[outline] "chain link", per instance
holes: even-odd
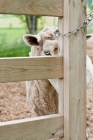
[[[77,28],[72,30],[67,33],[63,34],[63,36],[68,36],[72,34],[77,33],[80,29],[85,27],[92,21],[93,17],[93,12],[92,12],[89,14],[88,15],[84,22]],[[60,30],[57,30],[54,32],[56,36],[60,36],[62,34],[58,31]]]

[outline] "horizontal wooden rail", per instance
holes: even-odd
[[[58,136],[63,136],[63,116],[59,115],[60,114],[57,114],[53,115],[45,116],[33,118],[20,120],[5,122],[0,123],[0,140],[11,140],[9,139],[14,140],[45,140],[51,138],[60,137]]]
[[[25,57],[20,58],[16,57],[18,58],[1,58],[0,61],[0,82],[11,82],[22,81],[31,80],[44,79],[61,78],[63,77],[63,66],[62,57],[38,57],[28,58],[30,57],[23,58]]]
[[[62,16],[63,14],[63,0],[0,0],[0,13],[3,14],[22,14],[35,15],[50,16]]]

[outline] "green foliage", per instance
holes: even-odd
[[[5,29],[0,29],[0,57],[15,57],[28,56],[30,51],[30,47],[26,46],[22,38],[23,34],[25,34],[25,30],[23,29],[18,28],[12,29],[14,28],[8,29],[7,29],[3,28]]]
[[[27,15],[13,15],[16,17],[20,19],[20,24],[21,22],[24,26],[24,28],[25,28],[27,33],[32,33],[31,31],[33,27],[33,22],[31,18],[31,16]],[[35,30],[34,28],[35,32],[34,33],[38,33],[46,24],[46,18],[43,16],[36,16],[36,20],[35,23],[36,21],[35,26]]]
[[[93,0],[87,0],[87,6],[88,4],[87,10],[87,14],[91,13],[92,11],[93,13]],[[87,27],[87,34],[93,34],[93,20],[92,20]]]
[[[89,7],[91,7],[93,0],[87,0],[87,3]]]
[[[29,30],[30,22],[30,16],[26,15],[13,15],[16,17],[20,19],[20,23],[24,24],[24,28],[27,28]],[[28,31],[28,32],[29,32],[29,31]]]
[[[89,9],[92,10],[93,10],[93,0],[87,0],[87,4]]]
[[[31,32],[34,27],[36,28],[34,30],[38,29],[37,28],[37,20],[35,20],[35,24],[33,26],[33,20],[32,16],[26,15],[13,15],[16,17],[20,20],[20,24],[23,24],[25,29],[27,30],[27,33],[33,33]],[[38,16],[37,15],[37,17],[38,17]],[[37,18],[36,17],[36,19],[37,19]]]

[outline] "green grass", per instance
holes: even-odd
[[[26,33],[25,29],[19,28],[10,28],[12,29],[6,28],[0,28],[0,57],[15,57],[28,56],[30,49],[31,48],[27,46],[24,42],[22,38],[22,36]]]
[[[3,35],[5,35],[9,37],[10,35],[10,38],[15,39],[20,37],[21,40],[22,36],[22,35],[26,33],[26,30],[23,28],[0,28],[0,36]]]

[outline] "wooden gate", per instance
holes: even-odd
[[[59,86],[59,113],[52,115],[33,118],[13,121],[5,122],[0,123],[0,140],[48,140],[46,139],[62,136],[61,140],[85,140],[86,132],[86,95],[85,97],[86,91],[86,76],[85,78],[86,73],[85,68],[86,70],[86,50],[85,46],[86,40],[86,29],[84,28],[72,35],[64,37],[62,34],[66,33],[82,24],[85,19],[86,15],[86,0],[28,0],[0,0],[0,14],[23,14],[34,15],[51,16],[55,16],[59,17],[59,23],[58,27],[61,34],[59,38],[59,42],[61,49],[61,53],[62,57],[48,57],[18,58],[0,58],[0,82],[6,82],[21,81],[38,79],[42,79],[59,78],[58,84]],[[45,67],[42,66],[46,63]]]

